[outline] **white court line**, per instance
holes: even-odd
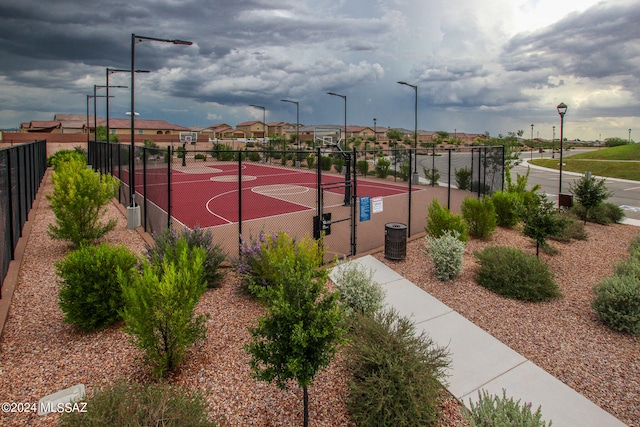
[[[640,187],[632,187],[628,188],[624,188],[623,191],[635,190],[640,189]]]

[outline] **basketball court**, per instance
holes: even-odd
[[[201,227],[212,227],[239,222],[240,217],[239,206],[240,192],[242,192],[241,217],[243,221],[255,219],[282,216],[290,213],[306,211],[315,211],[317,206],[317,176],[315,170],[296,169],[248,162],[242,162],[240,171],[237,162],[200,162],[194,165],[191,159],[187,168],[174,165],[172,173],[172,214],[175,219],[187,227],[192,228],[197,225]],[[384,197],[407,193],[407,187],[358,178],[357,183],[357,196]],[[334,190],[324,191],[324,207],[340,206],[344,205],[344,190],[337,186]],[[336,174],[322,173],[322,185],[344,183],[344,177]]]

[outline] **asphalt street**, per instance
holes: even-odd
[[[517,174],[524,175],[529,168],[528,188],[539,184],[542,192],[546,194],[550,200],[556,201],[559,193],[570,194],[570,188],[574,181],[580,178],[582,174],[563,171],[562,176],[562,188],[560,192],[559,171],[527,164],[530,159],[549,158],[553,155],[548,151],[541,153],[528,151],[521,153],[522,164],[513,168],[511,172],[514,182]],[[606,187],[614,193],[607,201],[621,207],[624,211],[627,218],[640,220],[640,181],[625,180],[605,177],[597,177],[606,179]],[[470,162],[468,153],[457,153],[453,152],[451,160],[451,166],[449,166],[449,160],[446,155],[438,156],[418,156],[417,167],[419,174],[424,177],[424,168],[431,169],[435,167],[441,175],[439,180],[442,186],[447,184],[447,172],[450,168],[452,172],[452,180],[455,180],[454,171],[460,167],[466,166]],[[563,152],[563,159],[570,156],[590,149],[578,149]],[[559,155],[556,151],[555,158],[559,159]]]

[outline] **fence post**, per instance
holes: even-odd
[[[451,150],[449,147],[448,152],[448,179],[447,204],[447,209],[451,210],[451,169],[452,157]],[[435,147],[434,149],[434,158],[435,156]]]
[[[239,254],[241,254],[242,244],[242,232],[243,234],[242,227],[242,160],[241,151],[236,151],[238,158],[238,234]]]
[[[168,181],[167,190],[167,201],[168,199],[167,208],[167,213],[168,217],[167,222],[167,227],[170,231],[172,223],[171,221],[172,209],[172,168],[173,150],[173,146],[168,146],[167,149],[168,156],[167,159],[167,183]]]

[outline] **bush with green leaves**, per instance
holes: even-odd
[[[320,164],[321,170],[326,171],[330,171],[333,163],[332,162],[332,158],[328,156],[321,156],[320,159]]]
[[[376,162],[375,167],[376,176],[379,178],[387,178],[389,175],[391,163],[390,161],[383,158],[379,158]]]
[[[482,251],[473,253],[480,264],[476,279],[478,284],[498,294],[508,298],[537,302],[553,299],[561,296],[560,291],[547,265],[541,262],[536,256],[530,255],[517,248],[502,246],[489,246]]]
[[[519,223],[520,219],[518,212],[519,208],[521,205],[521,198],[515,193],[511,193],[500,191],[496,191],[491,197],[495,209],[497,225],[502,227],[513,228]]]
[[[65,314],[64,321],[73,324],[85,331],[91,331],[105,327],[121,319],[119,312],[123,307],[122,291],[118,281],[117,271],[119,268],[124,276],[131,277],[135,272],[135,268],[138,263],[138,257],[124,246],[113,246],[107,243],[103,243],[98,246],[83,246],[76,250],[67,254],[65,258],[55,263],[56,273],[61,279],[61,285],[58,296],[60,307]]]
[[[257,162],[261,160],[261,156],[259,152],[257,151],[250,151],[248,156],[249,160],[253,162]]]
[[[470,197],[466,197],[461,206],[462,216],[467,226],[469,235],[477,238],[484,239],[488,238],[496,229],[496,217],[495,208],[490,197],[485,197],[478,199]]]
[[[357,169],[358,173],[362,175],[367,175],[365,174],[369,173],[369,162],[366,160],[361,160],[357,161]]]
[[[177,257],[177,243],[180,238],[184,238],[189,249],[199,247],[205,250],[205,257],[203,265],[207,287],[210,288],[218,287],[224,275],[221,267],[226,257],[221,245],[213,243],[213,236],[211,230],[204,230],[196,225],[193,230],[186,228],[177,234],[173,229],[166,228],[160,233],[154,236],[154,245],[146,247],[146,256],[149,261],[159,267],[163,266],[163,261],[167,259],[173,262]]]
[[[349,315],[355,313],[365,314],[366,315],[371,314],[381,308],[384,298],[384,291],[379,283],[373,280],[374,272],[371,267],[367,267],[356,262],[351,262],[343,264],[338,264],[333,271],[333,281],[340,292],[340,300],[345,306],[345,312]]]
[[[631,240],[629,244],[629,253],[632,258],[640,258],[640,234],[636,234]]]
[[[570,210],[570,212],[580,219],[585,222],[583,223],[590,222],[602,225],[607,225],[620,222],[625,216],[624,211],[618,206],[608,202],[604,202],[588,210],[585,207],[579,204],[574,204]]]
[[[307,168],[312,169],[316,166],[315,165],[316,156],[311,154],[307,156],[306,159]]]
[[[501,397],[497,395],[491,395],[485,390],[478,391],[478,401],[474,404],[470,399],[470,412],[465,415],[472,427],[487,427],[508,426],[531,427],[549,427],[553,424],[550,420],[548,425],[543,419],[540,405],[535,412],[532,412],[531,403],[527,403],[521,404],[521,400],[516,401],[512,398],[507,398],[505,389]]]
[[[602,321],[612,329],[623,332],[635,335],[640,334],[640,278],[636,275],[640,269],[638,265],[638,261],[634,260],[632,264],[618,266],[619,271],[626,273],[625,275],[620,275],[616,274],[605,278],[593,288],[595,296],[592,302],[592,306]]]
[[[550,239],[566,243],[572,240],[587,240],[588,236],[583,222],[579,220],[576,216],[569,212],[563,210],[558,212],[558,213],[563,219],[565,223],[564,229],[557,231],[549,236]]]
[[[103,224],[100,219],[106,212],[106,207],[117,194],[119,183],[117,179],[110,175],[98,173],[87,168],[85,160],[71,159],[57,164],[57,171],[52,175],[53,187],[53,193],[47,196],[51,203],[51,207],[55,215],[55,224],[49,225],[49,235],[54,239],[70,241],[76,247],[94,242],[116,227],[116,220],[112,219]]]
[[[52,155],[47,158],[47,165],[54,168],[54,171],[57,171],[60,164],[66,162],[70,160],[77,160],[86,163],[86,155],[81,151],[77,149],[62,149],[64,150],[59,150]]]
[[[425,176],[425,178],[429,181],[429,185],[436,186],[438,185],[438,180],[440,179],[441,175],[438,170],[437,168],[430,169],[430,168],[423,167],[423,172]]]
[[[465,243],[459,239],[459,232],[452,230],[447,230],[442,236],[438,237],[427,236],[426,250],[434,264],[436,277],[444,282],[452,279],[458,275],[462,270]]]
[[[332,158],[332,162],[334,166],[336,172],[341,173],[345,164],[345,159],[342,155],[338,155]]]
[[[103,386],[97,389],[90,398],[85,399],[87,404],[85,412],[69,412],[61,414],[58,423],[58,427],[92,427],[115,426],[141,427],[152,426],[177,427],[187,426],[200,427],[216,427],[215,423],[208,421],[208,405],[205,399],[199,391],[190,391],[164,383],[160,383],[144,385],[123,380],[119,380],[113,384]]]
[[[375,426],[411,426],[436,425],[440,413],[439,396],[445,377],[445,370],[449,365],[449,357],[446,350],[435,346],[434,342],[424,333],[417,334],[415,326],[409,318],[400,316],[394,309],[377,311],[373,316],[358,315],[354,319],[354,325],[350,331],[350,345],[347,352],[348,364],[352,376],[347,399],[347,407],[357,425],[362,427]]]
[[[266,306],[265,315],[259,319],[257,326],[249,328],[253,340],[244,348],[251,356],[250,366],[256,379],[269,382],[274,381],[279,388],[287,389],[289,380],[295,380],[303,390],[304,426],[308,426],[308,387],[312,385],[317,372],[328,365],[337,351],[338,346],[344,341],[344,315],[338,300],[339,292],[329,292],[326,287],[328,276],[327,268],[319,267],[324,252],[317,241],[308,236],[296,242],[285,233],[281,232],[273,242],[268,237],[263,252],[271,267],[279,273],[277,280],[271,287],[259,286],[253,289]]]
[[[119,271],[118,280],[122,288],[123,297],[125,304],[121,314],[126,324],[125,331],[132,336],[131,342],[145,352],[145,360],[151,365],[154,375],[161,377],[167,373],[176,369],[190,346],[198,340],[205,339],[207,315],[195,315],[195,308],[206,289],[203,266],[206,255],[205,250],[200,247],[188,248],[185,237],[178,239],[176,247],[176,256],[174,260],[163,259],[161,267],[146,262],[142,263],[142,272],[130,279]]]
[[[584,174],[579,180],[577,180],[570,185],[570,190],[573,194],[578,204],[584,208],[584,217],[581,217],[586,223],[589,217],[590,210],[601,204],[614,193],[608,190],[605,184],[605,179],[598,180],[593,176]]]
[[[456,183],[457,188],[461,190],[470,190],[471,186],[471,176],[472,172],[470,168],[466,167],[461,167],[463,168],[456,169],[454,173],[455,177]]]
[[[458,239],[465,243],[468,240],[467,227],[461,215],[452,213],[450,210],[440,204],[437,199],[434,198],[428,209],[427,225],[425,228],[425,232],[432,237],[439,237],[443,235],[448,231],[457,231],[459,235]]]

